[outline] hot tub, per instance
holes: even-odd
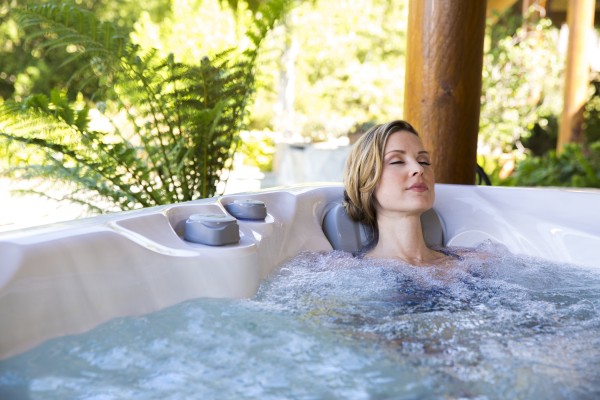
[[[300,186],[219,197],[108,215],[0,234],[0,360],[16,355],[54,337],[86,331],[104,322],[117,317],[145,314],[195,298],[244,298],[253,296],[262,280],[275,271],[279,265],[303,251],[327,251],[333,248],[323,230],[324,215],[342,200],[342,186],[332,185]],[[443,245],[471,247],[486,241],[503,244],[513,254],[523,254],[593,268],[600,267],[600,190],[582,190],[485,187],[437,184],[435,208]],[[263,202],[268,214],[263,220],[238,220],[240,242],[219,246],[205,245],[184,240],[184,224],[192,214],[227,215],[226,206],[234,201],[247,199]]]

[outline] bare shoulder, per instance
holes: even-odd
[[[457,260],[476,259],[480,260],[484,260],[492,258],[497,255],[497,252],[486,249],[480,246],[474,247],[458,247],[452,246],[450,247],[436,248],[435,250],[449,257]]]

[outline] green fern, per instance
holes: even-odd
[[[50,95],[38,94],[21,103],[7,102],[0,105],[0,138],[9,150],[10,169],[5,172],[24,179],[42,177],[61,182],[75,183],[79,189],[69,195],[68,200],[86,205],[97,210],[122,210],[185,201],[214,195],[222,173],[230,168],[254,88],[254,69],[261,42],[290,4],[291,0],[271,0],[260,3],[260,17],[250,31],[250,37],[254,46],[242,52],[227,50],[210,58],[204,57],[196,66],[176,62],[171,56],[161,57],[156,49],[145,50],[129,43],[127,37],[111,24],[100,21],[91,13],[73,6],[51,3],[13,10],[20,25],[28,34],[28,39],[46,51],[69,48],[71,52],[65,63],[76,63],[81,66],[77,72],[82,81],[93,88],[95,108],[103,111],[109,128],[102,131],[90,129],[88,108],[71,105],[64,93],[53,91]],[[23,147],[30,149],[26,158],[21,156]]]

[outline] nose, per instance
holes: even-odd
[[[415,161],[413,164],[411,173],[413,177],[414,176],[423,175],[424,171],[424,167],[420,163]]]

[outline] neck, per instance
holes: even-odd
[[[419,215],[409,215],[398,217],[389,218],[384,215],[378,216],[379,240],[375,247],[367,254],[369,257],[399,259],[413,265],[418,265],[431,262],[440,259],[443,255],[427,247],[423,235],[421,221]]]

